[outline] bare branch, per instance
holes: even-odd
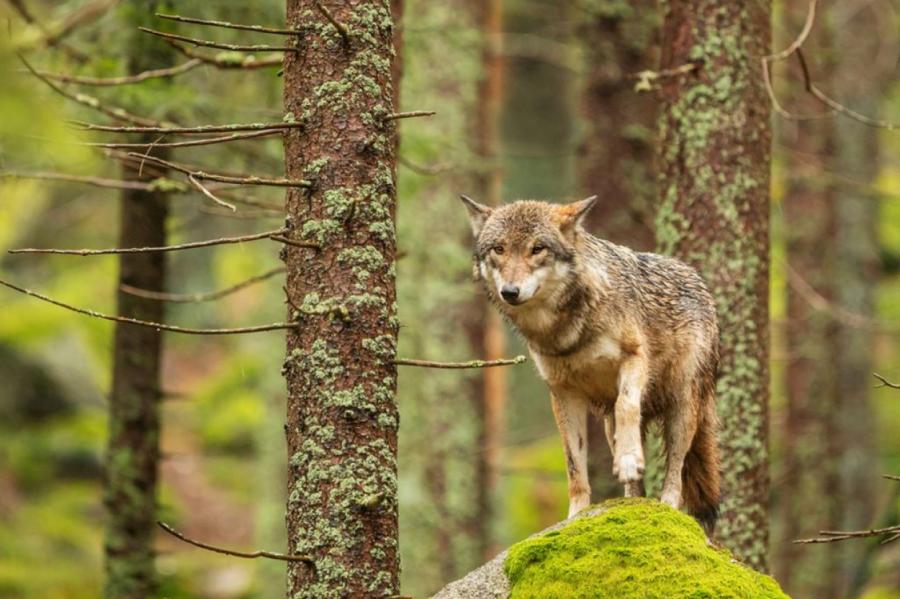
[[[442,164],[434,165],[421,165],[413,162],[407,158],[400,156],[402,157],[398,157],[398,163],[402,165],[417,174],[425,176],[434,176],[451,170],[455,166]]]
[[[434,111],[412,111],[408,112],[395,113],[391,114],[384,117],[385,121],[397,120],[411,118],[424,117],[428,117],[433,116],[437,113]]]
[[[321,247],[318,243],[300,240],[291,239],[281,235],[272,235],[270,238],[275,241],[296,247],[311,249],[321,249]]]
[[[253,176],[236,176],[213,174],[187,168],[181,165],[154,157],[129,152],[128,156],[139,158],[154,164],[172,169],[183,173],[198,180],[208,180],[238,185],[256,185],[282,187],[312,187],[312,182],[306,180],[270,179]]]
[[[252,70],[277,66],[279,67],[283,65],[283,61],[282,57],[276,57],[264,59],[257,59],[251,55],[246,55],[236,52],[223,52],[213,56],[209,56],[203,53],[197,52],[190,48],[171,40],[164,40],[167,42],[186,57],[199,60],[218,69],[227,70],[243,69],[244,70]]]
[[[235,206],[218,198],[198,181],[194,176],[189,174],[188,179],[191,184],[205,196],[218,205],[230,209],[233,213],[237,210]]]
[[[203,329],[189,328],[146,321],[125,317],[108,315],[91,310],[79,308],[59,301],[0,279],[0,284],[20,293],[77,313],[110,321],[146,327],[164,331],[186,334],[203,335],[218,335],[241,334],[291,329],[300,326],[296,323],[275,323],[248,327],[221,329]]]
[[[61,23],[53,28],[53,32],[46,38],[45,43],[49,45],[54,45],[65,37],[69,35],[79,27],[103,16],[110,9],[119,3],[120,0],[97,0],[85,4],[65,17]]]
[[[108,107],[95,97],[79,93],[72,93],[64,89],[34,69],[26,60],[23,56],[19,55],[20,60],[33,75],[46,84],[58,94],[70,100],[87,107],[98,111],[117,120],[131,123],[142,126],[163,126],[159,121],[134,115],[118,107]]]
[[[173,134],[198,134],[249,131],[277,130],[302,128],[304,124],[293,122],[265,123],[234,124],[228,125],[210,125],[190,127],[172,126],[113,126],[101,125],[74,120],[70,121],[83,130],[123,133],[150,133]]]
[[[319,0],[315,0],[316,7],[329,22],[338,32],[345,44],[349,44],[349,31],[346,25],[339,21],[327,7]]]
[[[214,239],[167,246],[131,248],[85,249],[26,248],[8,250],[8,254],[45,254],[85,256],[169,252],[231,244],[235,244],[271,238],[287,231],[283,228],[277,230],[236,237],[225,237]]]
[[[675,77],[698,70],[702,66],[702,62],[698,61],[684,64],[678,67],[663,69],[658,71],[650,70],[641,71],[627,76],[630,79],[638,80],[634,87],[634,91],[639,92],[646,92],[651,91],[657,88],[654,84],[661,79]]]
[[[274,28],[255,25],[251,25],[239,24],[222,21],[209,20],[190,17],[186,17],[179,15],[175,15],[156,13],[156,16],[163,19],[180,22],[210,26],[261,33],[284,35],[298,35],[300,32],[296,30],[281,28]]]
[[[182,541],[199,548],[226,555],[248,559],[265,558],[283,561],[294,562],[302,562],[311,565],[315,564],[309,556],[281,554],[265,551],[243,552],[236,551],[217,547],[191,539],[180,533],[164,522],[158,521],[157,524],[166,532]]]
[[[885,474],[887,475],[883,475],[883,478],[894,481],[900,481],[900,476],[893,475],[889,475]]]
[[[163,69],[149,70],[133,75],[127,76],[104,78],[64,75],[38,71],[39,75],[47,79],[60,82],[91,86],[118,86],[134,84],[153,79],[173,77],[190,71],[202,65],[203,61],[198,58],[193,58],[181,64]]]
[[[873,373],[873,376],[877,378],[881,383],[875,387],[878,388],[887,387],[895,389],[900,389],[900,384],[891,382],[881,375],[877,373]],[[900,481],[900,477],[891,477],[886,475],[887,478],[895,478]]]
[[[297,52],[297,48],[289,46],[273,46],[257,44],[253,45],[240,45],[217,42],[167,33],[143,27],[137,29],[149,34],[170,40],[179,41],[198,46],[208,47],[241,52]]]
[[[149,182],[131,181],[65,174],[61,173],[43,172],[26,173],[9,172],[0,174],[0,178],[11,178],[58,181],[85,184],[104,188],[126,190],[154,191],[164,187],[173,191],[182,192],[187,190],[186,186],[176,181],[163,178]]]
[[[201,293],[179,294],[153,291],[139,288],[124,284],[120,285],[120,289],[124,292],[142,298],[174,303],[198,303],[218,300],[238,292],[251,286],[286,272],[286,268],[278,267],[265,272],[234,285],[215,291]]]
[[[109,149],[139,149],[152,147],[159,148],[175,148],[211,145],[236,141],[259,138],[271,136],[277,134],[281,134],[282,130],[264,130],[264,131],[215,137],[178,142],[150,143],[79,143],[79,145]]]
[[[408,366],[441,369],[464,369],[485,368],[503,366],[516,365],[524,363],[528,360],[523,354],[512,359],[488,360],[474,360],[466,362],[440,362],[412,359],[405,359],[399,358],[394,360],[394,363],[399,366]]]
[[[900,533],[900,525],[893,525],[893,526],[877,529],[850,531],[833,531],[823,530],[818,533],[823,536],[814,538],[797,540],[793,541],[794,544],[813,544],[837,542],[853,538],[865,538],[883,536],[889,536],[881,543],[885,544],[894,540]]]

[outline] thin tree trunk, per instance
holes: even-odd
[[[397,425],[395,352],[398,327],[395,302],[395,121],[385,118],[393,113],[392,68],[393,19],[389,0],[326,1],[322,3],[349,32],[346,42],[311,0],[287,0],[287,24],[306,30],[297,53],[285,54],[285,111],[306,126],[285,136],[286,176],[311,178],[316,185],[310,191],[292,190],[287,196],[289,237],[320,243],[319,251],[287,245],[283,252],[287,268],[287,294],[300,327],[288,333],[285,372],[288,389],[287,440],[290,459],[287,519],[289,551],[311,557],[315,566],[296,563],[289,565],[288,595],[293,598],[386,597],[399,593],[397,497]]]
[[[651,217],[655,201],[653,170],[656,111],[656,103],[651,94],[640,94],[634,90],[634,82],[626,76],[653,67],[658,17],[653,0],[639,0],[631,3],[592,5],[579,28],[579,37],[585,53],[587,74],[583,85],[581,103],[586,130],[578,154],[579,181],[583,196],[599,195],[601,200],[589,216],[588,229],[597,236],[643,251],[654,249],[654,231]],[[589,422],[589,469],[593,498],[609,498],[621,493],[622,488],[612,475],[612,461],[601,418],[591,418]]]
[[[810,285],[821,295],[833,301],[836,286],[832,271],[837,249],[835,245],[835,187],[824,176],[834,151],[834,120],[825,119],[810,121],[781,121],[780,137],[787,180],[784,200],[783,221],[786,254],[787,306],[785,333],[786,361],[783,380],[786,399],[783,435],[783,465],[778,477],[778,513],[772,516],[779,521],[780,534],[773,562],[774,573],[785,590],[796,597],[838,598],[839,545],[831,544],[813,548],[794,544],[795,540],[834,526],[842,510],[837,474],[839,416],[837,411],[836,378],[832,353],[836,339],[836,323],[830,315],[813,309],[804,293],[805,285]],[[823,82],[829,81],[833,72],[834,53],[828,51],[827,22],[819,21],[809,41],[824,49],[817,53],[817,76]],[[798,111],[813,112],[801,75],[797,69],[790,71],[784,101]],[[791,39],[802,28],[806,15],[806,5],[789,15],[787,33]],[[790,40],[786,40],[777,46],[784,47]]]
[[[661,67],[674,68],[693,62],[701,63],[697,71],[665,80],[662,85],[662,115],[660,121],[660,203],[657,216],[657,236],[661,251],[677,256],[698,268],[716,297],[721,331],[721,357],[717,407],[721,421],[720,442],[722,450],[723,501],[717,536],[745,562],[761,571],[767,568],[768,526],[768,352],[770,105],[764,87],[759,58],[770,52],[770,1],[731,2],[672,0],[664,5]]]
[[[503,22],[502,0],[476,0],[474,4],[482,39],[481,79],[479,83],[476,105],[476,154],[481,160],[482,170],[477,179],[479,201],[494,206],[502,204],[503,174],[498,163],[499,110],[503,96],[503,59],[500,52]],[[480,409],[480,448],[478,461],[479,481],[478,488],[479,524],[476,532],[480,553],[485,560],[490,559],[498,550],[492,531],[494,508],[499,482],[500,458],[506,432],[507,371],[501,367],[481,370]],[[484,302],[479,302],[482,324],[480,333],[484,357],[489,360],[500,359],[506,354],[505,329],[499,314]]]
[[[835,149],[833,171],[853,181],[853,185],[842,185],[836,204],[835,239],[838,251],[835,257],[833,279],[840,282],[835,293],[837,304],[845,310],[871,318],[874,314],[875,298],[878,276],[877,199],[869,190],[879,172],[879,131],[844,117],[835,121]],[[877,469],[874,414],[870,394],[874,339],[871,329],[841,323],[833,347],[837,392],[836,413],[841,415],[838,432],[839,462],[839,500],[844,508],[839,528],[851,530],[870,527],[875,520]],[[894,63],[881,64],[881,41],[871,32],[878,30],[879,13],[874,1],[836,3],[828,17],[833,23],[834,43],[839,55],[835,65],[834,94],[844,103],[865,114],[878,114],[886,79],[896,73]],[[843,544],[840,548],[840,581],[836,594],[841,597],[855,596],[859,588],[864,547],[857,544]]]
[[[112,386],[109,409],[109,435],[106,459],[105,505],[108,511],[105,544],[105,596],[109,599],[145,599],[155,595],[156,587],[154,540],[155,531],[160,425],[159,409],[162,333],[153,329],[117,323],[114,335]],[[145,247],[166,245],[167,194],[159,191],[126,190],[122,192],[120,206],[119,247]],[[120,257],[118,284],[158,291],[165,290],[165,253],[147,253],[124,255]],[[148,36],[136,37],[130,46],[131,55],[127,58],[129,74],[170,65],[171,49]],[[118,315],[155,322],[164,322],[164,310],[161,302],[126,294],[120,290],[117,295]],[[153,0],[133,3],[128,13],[131,27],[150,23],[159,5]],[[138,175],[127,167],[123,169],[123,179],[134,179]],[[154,142],[154,137],[144,137],[141,142]]]

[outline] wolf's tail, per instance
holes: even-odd
[[[720,471],[717,438],[717,420],[715,412],[714,395],[706,398],[700,409],[701,413],[697,430],[690,449],[686,456],[682,472],[682,494],[685,506],[689,512],[702,525],[708,537],[712,537],[719,512],[720,484]]]

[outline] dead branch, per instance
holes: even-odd
[[[455,167],[452,165],[445,165],[441,164],[435,165],[421,165],[413,162],[407,158],[400,156],[402,157],[398,157],[398,163],[417,174],[425,176],[434,176],[449,171]]]
[[[788,275],[788,282],[792,289],[798,293],[810,306],[816,310],[828,313],[838,321],[849,326],[859,328],[866,328],[873,327],[875,323],[869,318],[863,315],[852,312],[840,306],[835,305],[823,296],[794,269],[787,261],[784,265]]]
[[[312,182],[306,180],[274,179],[262,178],[254,176],[236,176],[213,174],[202,171],[189,169],[182,165],[150,156],[133,153],[127,153],[132,157],[142,159],[154,164],[172,169],[183,173],[198,180],[208,180],[237,185],[256,185],[282,187],[312,187]]]
[[[33,16],[26,6],[23,0],[6,0],[26,23],[33,25],[41,31],[45,36],[36,43],[45,46],[56,47],[62,50],[75,60],[79,62],[85,62],[90,58],[87,54],[62,42],[50,40],[51,34],[47,27]]]
[[[11,178],[58,181],[85,184],[93,186],[111,189],[126,190],[153,191],[170,184],[173,191],[186,191],[186,187],[178,182],[166,179],[159,179],[149,182],[130,181],[86,176],[70,175],[61,173],[43,172],[26,173],[9,172],[0,174],[0,178]]]
[[[118,86],[134,84],[152,79],[173,77],[190,71],[202,65],[203,61],[198,58],[193,58],[181,64],[167,68],[146,71],[134,75],[117,77],[103,78],[57,74],[42,71],[38,71],[39,75],[47,79],[63,83],[69,83],[90,86]]]
[[[150,133],[173,134],[197,134],[273,130],[302,128],[303,124],[294,122],[264,123],[235,124],[227,125],[210,125],[190,127],[172,126],[108,126],[73,120],[69,121],[83,130],[123,133]]]
[[[399,358],[394,360],[394,363],[399,366],[408,366],[441,369],[463,369],[484,368],[522,364],[528,360],[523,354],[514,358],[509,359],[489,360],[474,360],[466,362],[440,362],[412,359],[407,359]]]
[[[188,43],[197,46],[208,47],[226,50],[242,52],[297,52],[297,48],[289,46],[274,46],[258,44],[248,45],[230,44],[188,37],[159,31],[139,26],[139,30],[152,35],[166,39]]]
[[[814,84],[803,50],[803,45],[807,40],[814,26],[818,0],[810,0],[806,18],[803,28],[795,39],[782,51],[762,57],[761,63],[765,88],[775,111],[785,119],[794,120],[808,120],[821,118],[839,114],[870,127],[892,130],[900,128],[900,123],[895,123],[866,116],[844,105],[830,97]],[[829,109],[827,112],[813,115],[797,115],[786,110],[779,102],[775,93],[771,75],[771,65],[777,62],[786,60],[792,56],[796,56],[801,66],[805,91],[811,95]]]
[[[237,210],[236,206],[221,199],[216,196],[208,189],[201,184],[194,176],[189,174],[188,176],[188,180],[198,191],[218,205],[230,209],[233,213]]]
[[[241,334],[291,329],[300,326],[296,323],[276,323],[247,327],[220,329],[205,329],[189,328],[140,320],[126,317],[114,316],[73,306],[21,287],[0,279],[0,284],[18,292],[79,314],[110,321],[152,328],[159,330],[184,334],[205,335],[218,335]]]
[[[119,286],[122,291],[131,295],[148,299],[173,303],[198,303],[218,300],[238,292],[251,286],[287,272],[285,267],[279,267],[270,270],[231,286],[215,291],[201,293],[183,294],[160,292],[143,289],[124,284]]]
[[[299,555],[291,555],[276,553],[265,551],[243,552],[226,549],[214,546],[191,539],[187,537],[162,521],[156,523],[166,532],[182,541],[199,548],[226,555],[248,559],[265,558],[283,561],[296,562],[302,562],[311,565],[315,564],[310,557]]]
[[[196,51],[190,48],[171,40],[165,40],[173,47],[188,58],[200,60],[205,63],[219,69],[226,70],[242,69],[247,70],[251,70],[278,66],[279,67],[283,65],[283,60],[280,56],[266,59],[257,59],[250,55],[245,55],[235,52],[223,52],[214,56],[210,56]]]
[[[802,539],[793,541],[794,544],[815,544],[836,542],[854,538],[865,538],[887,536],[881,543],[886,544],[896,539],[900,534],[900,525],[893,525],[893,526],[877,529],[850,531],[833,531],[825,530],[819,531],[820,537],[806,539]]]
[[[881,383],[875,387],[878,388],[887,387],[895,389],[900,389],[900,384],[891,382],[881,375],[877,373],[873,373],[873,376],[877,378]],[[900,477],[893,477],[887,474],[886,477],[896,480],[900,480]]]
[[[319,0],[315,0],[315,4],[317,8],[322,14],[337,31],[345,44],[349,44],[349,31],[346,25],[338,20],[328,8]]]
[[[281,130],[263,130],[263,131],[248,133],[223,136],[178,142],[150,143],[79,143],[79,145],[109,149],[139,149],[152,147],[161,148],[177,148],[210,145],[257,138],[266,137],[281,133]]]
[[[110,9],[119,3],[120,0],[97,0],[85,4],[65,17],[58,25],[52,28],[52,33],[43,41],[48,45],[54,45],[72,33],[79,27],[103,16]]]
[[[270,238],[275,241],[296,247],[311,249],[321,249],[321,247],[318,243],[300,240],[291,239],[281,235],[272,235]]]
[[[84,249],[29,248],[7,250],[9,254],[46,254],[86,256],[170,252],[222,245],[235,244],[271,238],[287,231],[283,228],[277,230],[235,237],[226,237],[174,245],[154,247],[128,248]]]
[[[23,56],[19,54],[19,59],[24,65],[33,75],[46,84],[54,91],[60,95],[70,100],[87,107],[98,111],[114,119],[142,126],[163,126],[160,122],[155,120],[146,118],[132,114],[121,108],[115,107],[109,107],[102,103],[98,98],[80,93],[71,93],[58,85],[43,75],[31,66]]]
[[[408,112],[403,112],[390,114],[384,117],[384,121],[398,120],[403,119],[434,116],[437,113],[434,111],[412,111]]]
[[[298,35],[299,31],[291,29],[266,27],[257,25],[252,25],[240,24],[222,21],[209,20],[178,15],[156,13],[157,17],[162,19],[186,23],[240,30],[262,33],[284,35]]]
[[[896,481],[900,481],[900,476],[892,475],[885,474],[884,476],[883,474],[883,478],[890,480]]]
[[[699,69],[702,65],[702,61],[697,61],[684,64],[678,67],[669,68],[656,71],[652,70],[645,70],[635,73],[627,75],[626,78],[637,80],[633,88],[635,92],[648,92],[658,88],[654,84],[661,79],[675,77],[693,72]]]

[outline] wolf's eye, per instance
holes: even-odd
[[[492,251],[497,254],[500,255],[504,253],[504,247],[501,245],[496,245],[492,247]]]
[[[536,255],[541,253],[542,252],[546,249],[545,247],[539,244],[532,247],[532,255]]]

